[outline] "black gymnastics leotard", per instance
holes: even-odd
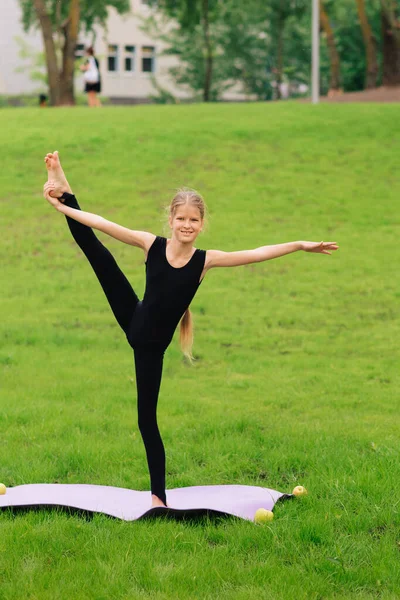
[[[69,217],[66,217],[72,235],[88,259],[103,289],[117,321],[123,330],[134,353],[136,373],[138,408],[138,424],[145,447],[150,475],[151,492],[157,496],[166,504],[165,483],[165,452],[157,423],[156,410],[161,380],[164,352],[170,343],[177,325],[193,298],[200,284],[200,278],[204,268],[206,252],[202,250],[196,250],[187,264],[180,268],[174,268],[168,262],[166,256],[166,238],[156,237],[148,253],[146,264],[146,286],[143,302],[139,299],[111,254],[98,239],[91,228],[80,223]],[[62,198],[67,206],[81,210],[74,195],[64,193]]]

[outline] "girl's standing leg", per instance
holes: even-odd
[[[165,478],[165,452],[158,426],[156,416],[158,397],[161,381],[164,352],[147,349],[134,348],[138,402],[138,425],[144,442],[150,475],[151,493],[158,498],[166,505]]]

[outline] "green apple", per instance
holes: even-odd
[[[292,494],[298,497],[306,495],[308,493],[306,488],[302,486],[296,486],[293,490]]]
[[[273,512],[269,510],[263,508],[259,508],[256,512],[255,514],[254,521],[257,523],[263,523],[268,522],[273,520],[274,516]]]

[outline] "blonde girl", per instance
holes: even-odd
[[[46,155],[45,160],[48,171],[48,181],[44,186],[44,196],[57,211],[64,214],[73,237],[88,259],[103,289],[117,321],[125,333],[128,342],[133,349],[136,371],[138,410],[138,423],[145,447],[150,475],[152,506],[166,506],[165,463],[165,451],[158,427],[156,412],[162,373],[163,356],[180,321],[181,345],[186,355],[191,357],[192,339],[192,327],[189,306],[200,284],[209,270],[213,268],[238,266],[265,261],[298,251],[328,254],[339,247],[333,242],[316,242],[298,241],[235,252],[196,249],[194,244],[204,225],[205,207],[202,197],[196,191],[186,190],[178,192],[172,200],[169,211],[170,238],[160,237],[148,232],[136,231],[119,225],[94,214],[82,211],[64,175],[57,152]],[[138,247],[143,251],[146,263],[146,287],[143,301],[139,299],[112,256],[94,234],[93,229],[101,231],[124,243]]]

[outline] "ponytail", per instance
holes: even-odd
[[[193,326],[192,315],[189,307],[185,312],[181,320],[180,325],[180,345],[182,350],[184,354],[192,364],[193,360],[192,352],[193,340]]]

